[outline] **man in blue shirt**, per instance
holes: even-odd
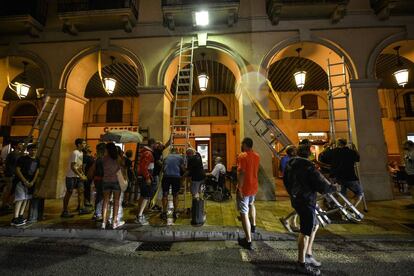
[[[286,149],[286,154],[285,156],[281,158],[280,165],[280,170],[283,177],[283,174],[287,164],[292,157],[296,156],[297,149],[295,146],[291,145],[288,145]]]
[[[163,178],[162,183],[163,197],[162,201],[163,207],[163,212],[160,217],[165,220],[167,219],[167,215],[168,195],[170,186],[172,190],[174,208],[173,217],[176,220],[177,216],[176,210],[178,209],[178,194],[180,190],[181,182],[181,176],[185,169],[184,164],[184,160],[183,156],[177,153],[177,149],[173,148],[170,153],[165,159],[163,165]]]

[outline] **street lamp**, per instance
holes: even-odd
[[[109,71],[109,76],[102,78],[102,74],[101,57],[101,51],[99,51],[98,56],[98,71],[101,82],[103,87],[105,91],[108,95],[112,95],[116,86],[117,81],[116,80],[114,77],[113,69],[112,68],[114,64],[115,57],[113,56],[109,57],[111,58],[111,66],[109,67],[110,73]]]
[[[13,83],[10,82],[9,72],[8,68],[9,64],[9,60],[7,56],[6,63],[7,79],[8,87],[17,94],[17,95],[19,99],[26,98],[28,95],[31,86],[25,83],[26,79],[26,68],[28,64],[26,61],[22,61],[23,65],[22,82],[18,82],[16,81]]]
[[[209,78],[206,73],[202,73],[198,76],[199,88],[200,86],[200,91],[205,92],[207,89]]]
[[[209,76],[204,72],[203,72],[198,75],[198,79],[199,87],[201,92],[205,92],[206,91],[208,86]],[[204,62],[205,54],[206,53],[203,53],[201,54],[203,58],[202,62]]]
[[[302,49],[303,48],[297,48],[296,51],[298,54],[299,62],[299,66],[298,71],[297,71],[293,74],[294,76],[295,82],[298,89],[302,90],[304,87],[306,79],[306,71],[302,70],[301,66],[300,53]]]
[[[395,52],[396,50],[397,56],[397,72],[396,70],[393,74],[395,78],[398,85],[404,87],[408,82],[409,72],[407,68],[403,68],[403,64],[400,57],[399,50],[401,47],[402,46],[398,46],[394,47]]]
[[[195,18],[196,26],[207,26],[209,23],[209,12],[207,11],[197,11],[199,12],[195,12]]]

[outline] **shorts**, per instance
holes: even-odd
[[[139,177],[140,189],[140,194],[143,198],[147,199],[151,199],[155,193],[156,189],[157,189],[158,177],[154,177],[152,180],[152,183],[149,185],[147,185],[145,180],[141,177]]]
[[[66,177],[66,189],[69,191],[73,191],[75,189],[84,189],[84,182],[82,181],[77,177]]]
[[[201,193],[202,187],[203,184],[204,186],[204,181],[202,180],[200,181],[192,181],[191,184],[191,191],[192,195],[194,195],[200,193]]]
[[[14,194],[15,194],[14,202],[19,201],[28,200],[32,198],[32,194],[30,193],[29,188],[22,183],[23,182],[18,182],[16,185]]]
[[[255,196],[247,196],[241,197],[238,192],[236,198],[237,202],[237,206],[240,213],[244,214],[248,214],[250,206],[254,204],[255,198]]]
[[[364,193],[363,192],[362,186],[361,186],[359,181],[357,180],[353,181],[337,180],[337,181],[341,186],[341,194],[345,196],[346,196],[347,189],[351,190],[356,196],[363,196]]]
[[[315,206],[313,206],[309,204],[304,202],[292,201],[292,206],[296,211],[300,219],[300,231],[303,235],[310,236],[318,224],[315,211]]]
[[[414,175],[407,174],[406,177],[406,181],[409,186],[414,186]]]
[[[173,196],[175,196],[179,193],[181,186],[181,178],[179,177],[172,177],[164,176],[162,182],[162,188],[163,194],[164,196],[168,195],[170,187],[172,188],[172,192]]]
[[[119,181],[116,181],[112,182],[102,182],[103,192],[120,191],[121,191],[120,186],[118,182]]]

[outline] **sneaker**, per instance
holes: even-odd
[[[256,225],[251,225],[251,233],[256,233]]]
[[[177,212],[173,212],[173,218],[174,220],[178,219],[178,213]]]
[[[112,229],[116,229],[123,226],[124,224],[125,226],[125,221],[121,221],[112,225]]]
[[[319,269],[309,264],[305,263],[300,263],[298,262],[296,267],[296,271],[302,274],[317,276],[321,275],[321,273]]]
[[[253,250],[252,243],[253,242],[248,242],[246,238],[238,238],[238,244],[244,248],[248,250]]]
[[[28,222],[27,221],[27,219],[26,219],[21,215],[17,218],[24,223]]]
[[[137,216],[136,220],[134,221],[138,224],[143,225],[141,226],[148,225],[149,225],[149,223],[145,217],[144,215],[140,215],[142,216]]]
[[[106,228],[106,223],[102,222],[101,225],[101,229],[105,230]]]
[[[287,231],[290,233],[294,233],[293,232],[288,221],[286,219],[282,218],[279,219],[281,223],[284,227],[286,230]]]
[[[162,208],[160,206],[156,205],[154,205],[151,209],[155,211],[162,211]]]
[[[163,220],[167,220],[168,217],[166,212],[162,212],[160,216],[161,219]]]
[[[85,208],[79,210],[79,215],[91,214],[89,213],[91,213],[91,211]]]
[[[63,211],[61,215],[62,218],[72,218],[75,216],[71,214],[67,211]]]
[[[305,263],[312,265],[314,267],[320,267],[322,266],[321,262],[319,262],[311,255],[306,254],[305,261]]]
[[[19,226],[23,226],[25,223],[18,218],[13,218],[11,222],[11,225],[14,226],[18,227]]]

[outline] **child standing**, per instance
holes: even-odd
[[[27,223],[23,216],[29,199],[31,199],[34,192],[35,184],[37,178],[39,173],[39,167],[40,161],[36,158],[37,148],[36,144],[32,144],[27,147],[29,154],[23,156],[18,159],[16,168],[15,189],[15,196],[14,217],[12,220],[11,225],[17,226],[21,226]]]

